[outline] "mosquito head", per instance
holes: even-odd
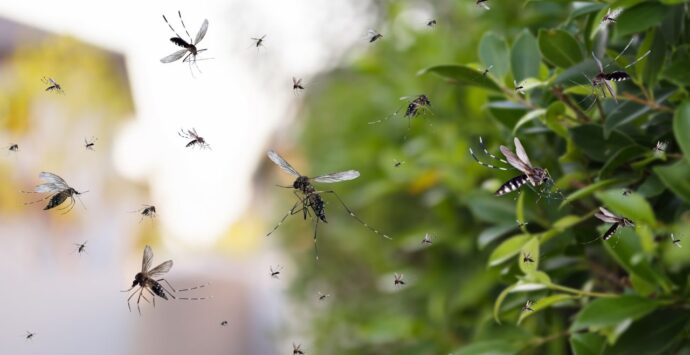
[[[143,282],[144,277],[142,273],[141,272],[136,274],[131,287],[133,288],[144,283]]]
[[[624,227],[635,227],[635,223],[631,220],[627,218],[622,218],[622,223]]]
[[[303,191],[310,185],[308,177],[304,176],[300,176],[295,180],[292,187],[298,190]]]

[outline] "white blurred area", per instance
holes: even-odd
[[[91,191],[82,197],[88,209],[78,205],[67,215],[41,210],[42,205],[24,207],[21,215],[0,215],[0,354],[290,354],[292,340],[308,349],[308,334],[292,334],[287,320],[291,313],[284,294],[291,271],[281,253],[264,238],[263,213],[254,213],[255,208],[269,208],[256,197],[266,194],[274,185],[254,186],[251,179],[269,147],[289,148],[303,95],[308,95],[309,83],[319,75],[368,48],[364,35],[369,27],[375,27],[376,12],[368,0],[87,1],[87,0],[38,1],[38,0],[0,1],[0,17],[56,35],[68,35],[123,56],[134,103],[134,116],[121,119],[116,130],[99,133],[95,154],[85,154],[79,143],[93,125],[84,117],[73,138],[47,110],[35,121],[20,156],[4,159],[15,171],[10,177],[26,188],[39,183],[38,172],[59,166],[40,166],[41,160],[30,154],[45,154],[44,137],[77,139],[60,171],[70,172],[64,177],[78,189]],[[195,295],[214,297],[206,302],[158,301],[156,307],[142,303],[143,317],[126,310],[127,289],[139,268],[142,249],[136,239],[141,229],[155,229],[164,242],[154,247],[154,265],[171,258],[175,263],[167,278],[178,288],[211,281],[211,286]],[[198,61],[202,72],[193,76],[185,63],[162,64],[159,59],[179,49],[168,40],[173,35],[161,17],[164,13],[180,35],[186,37],[176,12],[180,9],[190,34],[194,37],[204,17],[210,21],[208,33],[198,47],[208,48],[199,58],[214,59]],[[195,128],[211,146],[212,150],[187,149],[179,129]],[[128,212],[152,203],[159,213],[157,218],[140,222],[137,214]],[[308,93],[293,95],[291,77],[304,77]],[[280,281],[269,278],[269,265],[282,264],[287,267]],[[75,255],[72,245],[88,239],[87,254]],[[249,38],[266,35],[265,46],[257,50]],[[24,340],[25,331],[37,332],[31,341]]]

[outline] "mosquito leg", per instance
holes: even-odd
[[[489,152],[485,145],[481,136],[479,138],[479,142],[480,146],[485,154],[491,158],[500,162],[507,165],[508,164],[510,164],[507,161],[496,156]]]
[[[314,244],[315,258],[318,262],[319,256],[318,256],[317,237],[317,232],[318,224],[320,219],[318,218],[314,218],[315,222],[314,229],[314,233],[313,238]]]
[[[470,146],[469,151],[474,160],[479,164],[485,167],[499,170],[506,171],[510,170],[508,168],[496,166],[486,163],[483,162],[478,159],[471,147]],[[486,154],[498,160],[503,162],[503,160],[498,158],[497,158],[491,154],[484,147],[481,138],[480,139],[480,144],[484,150]]]
[[[163,281],[171,288],[173,292],[178,292],[175,289],[166,279],[162,278],[157,280],[158,282]]]
[[[152,297],[153,305],[154,309],[156,305],[155,302],[155,298],[156,298],[155,294],[153,294],[147,287],[146,290]],[[148,301],[144,296],[144,298],[148,303]]]
[[[136,290],[135,292],[132,293],[129,297],[127,301],[128,308],[131,313],[131,308],[130,301],[133,296],[137,294]],[[121,291],[124,292],[128,292],[135,287],[131,287],[133,288],[129,288],[131,289],[127,291]]]
[[[137,299],[137,304],[138,312],[140,316],[142,315],[140,307],[140,301],[143,294],[143,291],[144,287],[141,287],[139,291],[139,295]]]
[[[187,30],[181,15],[181,11],[178,11],[178,15],[182,24],[183,28],[187,34],[190,39],[190,44],[193,43],[192,40],[192,38],[188,31],[189,30]]]
[[[169,22],[168,21],[164,14],[163,16],[163,20],[164,19],[166,23],[176,36],[176,37],[180,38],[182,37],[178,34],[176,32]]]
[[[210,283],[206,283],[204,284],[198,285],[190,288],[180,289],[176,291],[178,292],[184,292],[191,291],[203,288],[210,285]]]
[[[49,195],[49,196],[42,198],[38,200],[24,203],[24,205],[29,205],[41,202],[52,197],[52,195]],[[29,192],[21,191],[24,193],[37,193],[35,192]]]
[[[344,208],[349,214],[349,215],[355,219],[366,228],[378,235],[379,235],[387,239],[392,239],[391,237],[370,226],[357,216],[344,202],[336,192],[332,190],[326,191],[317,191],[314,193],[328,193],[333,194]]]
[[[288,217],[295,214],[295,210],[300,203],[301,201],[297,201],[293,206],[288,212],[274,228],[265,236],[267,237],[269,236],[277,230],[284,222]]]

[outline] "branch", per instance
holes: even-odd
[[[552,89],[552,92],[557,99],[562,102],[570,108],[576,113],[576,117],[582,122],[590,122],[591,118],[585,113],[576,105],[571,101],[569,97],[564,94],[563,89],[559,86],[557,86]]]

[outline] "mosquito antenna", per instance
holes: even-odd
[[[83,194],[89,192],[89,190],[85,190],[87,191],[79,192],[76,197],[78,198],[77,199],[81,202],[80,203],[85,210],[87,210],[87,207],[86,209],[85,205],[79,196],[81,194]]]
[[[284,222],[288,217],[293,215],[297,213],[295,210],[297,207],[302,202],[301,200],[296,202],[293,206],[284,216],[280,221],[266,236],[267,237],[269,236],[277,230]]]
[[[190,39],[190,44],[194,44],[191,36],[186,28],[186,26],[183,20],[181,15],[181,11],[178,10],[178,15],[182,24],[183,27],[185,31]]]

